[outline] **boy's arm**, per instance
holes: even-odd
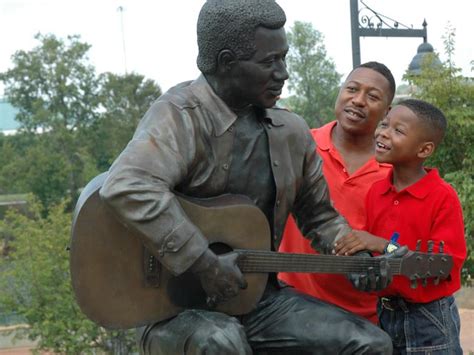
[[[383,254],[388,242],[385,238],[379,237],[362,230],[353,230],[351,233],[338,240],[335,244],[335,248],[334,248],[336,255],[352,255],[358,252],[363,251],[370,251],[368,252]]]

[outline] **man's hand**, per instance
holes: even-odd
[[[218,304],[224,302],[237,295],[240,289],[246,289],[247,283],[237,265],[238,254],[234,253],[230,253],[218,256],[209,249],[191,266],[191,271],[195,273],[199,278],[202,286],[207,295],[207,303],[210,308],[214,308]]]
[[[376,270],[372,267],[368,268],[366,273],[352,273],[347,276],[355,288],[361,291],[379,291],[387,287],[392,282],[392,275],[389,267],[388,260],[392,258],[399,258],[404,256],[408,251],[408,247],[404,246],[399,248],[392,253],[386,254],[379,256],[373,258],[376,259],[380,262],[379,264],[380,274],[376,274]],[[356,254],[356,256],[367,257],[371,256],[368,252],[360,252]]]
[[[359,252],[364,251],[383,253],[383,251],[388,242],[386,239],[373,235],[365,231],[357,230],[352,230],[352,232],[343,237],[336,242],[334,246],[334,250],[337,255],[353,255]]]

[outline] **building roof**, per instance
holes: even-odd
[[[15,118],[19,110],[17,109],[4,99],[0,98],[0,132],[7,133],[11,133],[17,130],[20,126],[20,124]]]

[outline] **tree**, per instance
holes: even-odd
[[[29,208],[26,215],[11,209],[0,223],[0,231],[3,236],[11,236],[8,240],[9,254],[5,257],[0,257],[0,269],[2,273],[0,280],[0,304],[3,311],[13,313],[23,318],[30,327],[20,330],[20,334],[37,341],[39,349],[69,354],[89,354],[99,349],[106,353],[129,354],[135,350],[134,335],[124,331],[107,331],[86,319],[80,311],[73,297],[69,271],[69,257],[66,248],[69,242],[72,214],[65,212],[65,203],[50,208],[47,218],[41,215],[41,206],[31,199],[28,204]]]
[[[5,83],[5,94],[10,103],[20,110],[17,117],[23,131],[32,134],[40,130],[48,133],[48,142],[43,139],[32,139],[42,143],[37,147],[32,148],[27,157],[37,158],[41,156],[44,163],[56,158],[62,168],[62,174],[67,174],[67,189],[60,183],[57,191],[52,191],[53,195],[43,196],[39,194],[45,207],[49,201],[56,201],[66,191],[74,199],[79,188],[85,184],[83,168],[90,159],[83,147],[85,134],[98,117],[99,98],[98,94],[99,82],[94,69],[88,62],[87,53],[91,45],[80,42],[78,36],[69,36],[65,42],[52,35],[43,35],[39,34],[35,37],[41,44],[29,51],[18,50],[12,57],[14,67],[0,74],[0,79]],[[28,160],[23,164],[34,163],[40,164],[36,161]],[[40,180],[48,178],[42,175]]]
[[[79,189],[94,176],[107,169],[132,136],[138,121],[161,92],[158,85],[138,74],[117,75],[110,73],[96,75],[95,70],[88,62],[87,53],[91,46],[80,41],[78,36],[68,36],[66,42],[52,35],[39,35],[35,37],[41,44],[30,51],[17,51],[13,56],[13,68],[0,74],[0,78],[5,84],[6,95],[11,104],[20,109],[17,118],[22,124],[20,135],[0,141],[1,154],[5,154],[5,164],[0,165],[0,180],[2,188],[6,193],[32,192],[38,197],[46,210],[49,204],[58,202],[65,196],[69,196],[71,201],[75,201]],[[28,143],[25,147],[13,143],[20,140]],[[36,135],[39,129],[44,133]]]
[[[99,120],[94,123],[90,140],[90,150],[92,154],[97,162],[97,166],[100,171],[106,170],[132,137],[138,123],[155,99],[161,95],[161,89],[153,80],[145,80],[144,76],[134,73],[123,75],[119,75],[111,73],[105,73],[101,75],[101,88],[99,92],[99,97],[102,113]]]
[[[327,54],[325,46],[323,42],[323,35],[309,23],[296,21],[293,26],[287,34],[290,49],[287,58],[287,65],[290,76],[288,82],[289,91],[291,95],[285,102],[291,109],[303,117],[308,123],[310,127],[320,127],[323,123],[332,119],[335,101],[338,93],[338,89],[340,84],[341,76],[335,69],[335,65],[332,59],[327,58]]]
[[[445,50],[448,60],[440,67],[431,65],[433,58],[428,57],[422,64],[422,70],[418,76],[408,73],[404,76],[414,88],[413,96],[425,100],[437,106],[444,112],[448,121],[448,129],[444,140],[427,163],[428,166],[434,166],[438,168],[442,176],[456,188],[463,207],[467,243],[469,252],[465,267],[465,272],[474,275],[474,198],[473,190],[474,178],[474,84],[472,79],[463,77],[453,61],[455,46],[455,29],[448,25],[444,38]]]

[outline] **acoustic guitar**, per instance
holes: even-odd
[[[175,277],[142,245],[142,236],[122,223],[102,201],[98,192],[106,176],[106,172],[93,179],[83,190],[78,200],[74,214],[70,250],[70,268],[73,288],[77,302],[85,315],[103,327],[114,329],[125,329],[152,323],[169,318],[188,308],[207,308],[205,294],[197,278],[190,271]],[[248,287],[230,300],[217,306],[216,310],[233,315],[245,314],[253,309],[262,296],[270,272],[310,272],[347,274],[353,272],[365,272],[370,265],[376,270],[380,270],[380,262],[377,258],[308,254],[281,253],[272,251],[270,247],[271,239],[269,225],[262,211],[247,198],[236,195],[225,195],[215,198],[203,199],[178,198],[183,209],[192,222],[199,228],[208,239],[213,250],[217,253],[234,252],[240,255],[238,263],[248,283]],[[404,275],[412,280],[433,278],[437,281],[448,276],[452,266],[452,258],[445,254],[422,253],[409,251],[404,257],[389,259],[389,267],[393,275]]]

